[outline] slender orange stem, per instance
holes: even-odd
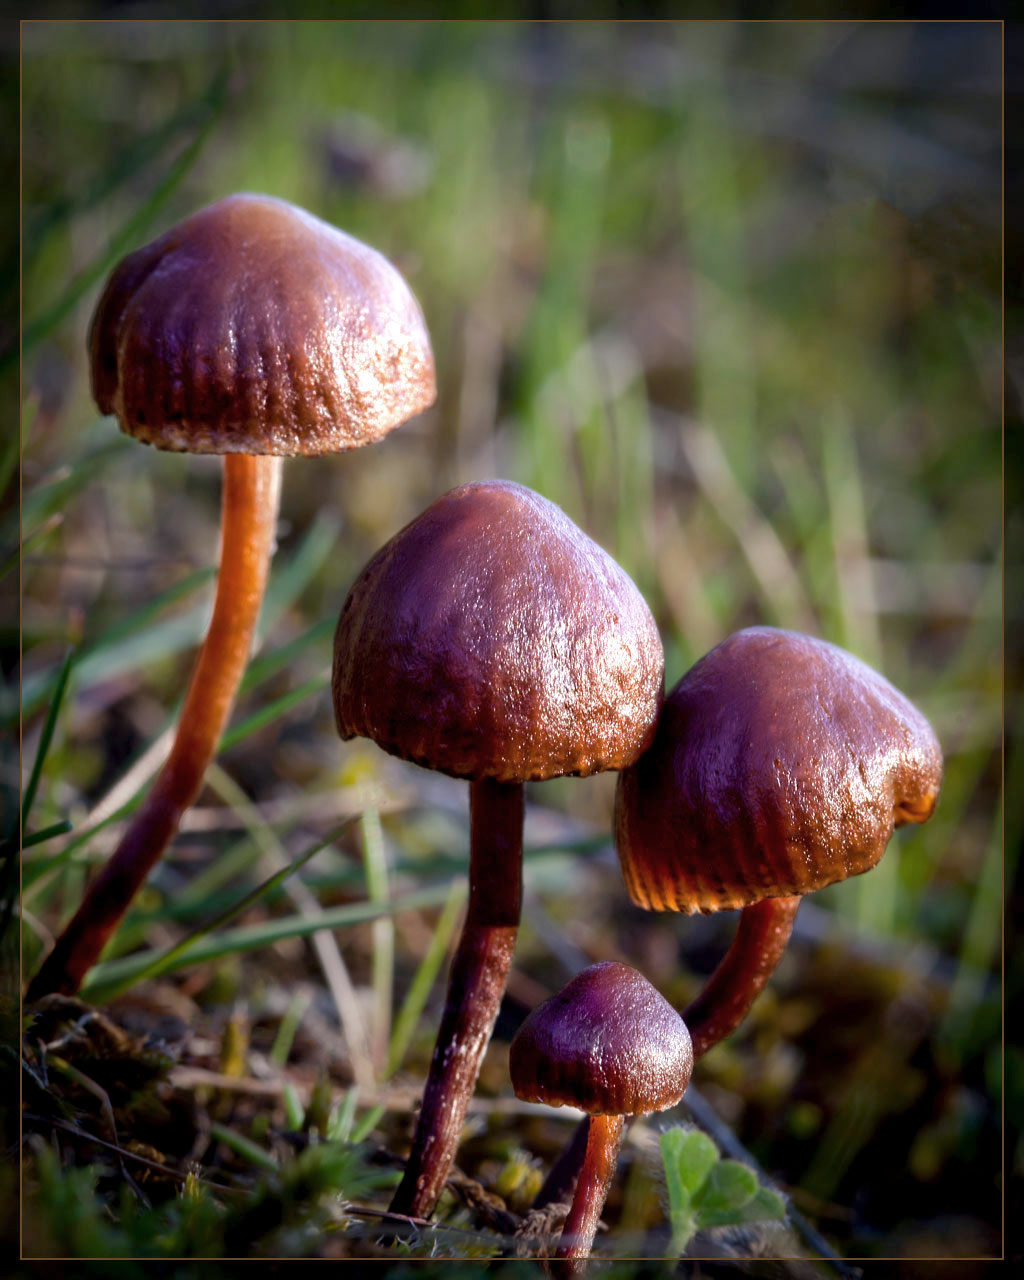
[[[73,994],[111,936],[137,892],[176,833],[183,813],[195,800],[226,723],[248,659],[273,552],[279,499],[281,458],[228,453],[224,460],[221,562],[210,628],[198,657],[171,751],[147,796],[112,855],[29,986],[26,998],[31,1000],[52,992]]]
[[[565,1221],[556,1256],[564,1264],[555,1270],[558,1275],[577,1275],[582,1272],[588,1259],[615,1169],[624,1125],[624,1118],[619,1115],[595,1115],[589,1117],[586,1150],[569,1213]]]
[[[467,1109],[502,1000],[517,934],[521,907],[521,878],[524,787],[485,780],[471,783],[471,851],[467,917],[451,969],[444,1011],[436,1040],[410,1155],[401,1181],[390,1206],[391,1212],[412,1217],[428,1217],[433,1212],[453,1164]]]

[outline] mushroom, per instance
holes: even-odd
[[[896,826],[927,821],[935,808],[942,775],[941,748],[927,719],[881,675],[841,648],[805,635],[759,626],[733,634],[700,660],[667,696],[652,749],[620,776],[616,796],[615,839],[629,894],[640,906],[692,913],[741,908],[740,926],[731,948],[697,999],[684,1012],[697,1058],[738,1025],[769,978],[786,947],[801,895],[870,869],[880,859]]]
[[[143,805],[29,988],[28,997],[75,991],[177,829],[183,813],[195,799],[226,722],[250,649],[274,545],[282,455],[309,455],[349,450],[374,441],[431,404],[435,396],[434,361],[420,308],[399,273],[376,251],[284,200],[236,193],[199,211],[122,261],[109,279],[92,320],[89,339],[93,393],[102,412],[115,414],[123,431],[163,450],[224,454],[221,562],[212,619],[192,677],[173,747]]]
[[[663,1111],[679,1102],[689,1083],[693,1062],[692,1043],[684,1020],[649,982],[633,968],[615,961],[593,965],[572,979],[561,992],[539,1005],[521,1026],[510,1046],[510,1071],[515,1095],[528,1101],[575,1106],[588,1113],[586,1150],[575,1191],[556,1254],[568,1274],[579,1274],[589,1254],[614,1171],[625,1117]]]
[[[798,633],[757,626],[733,634],[697,662],[665,698],[653,746],[618,777],[614,837],[630,897],[642,907],[691,913],[741,908],[734,942],[696,999],[682,1011],[697,1059],[738,1026],[784,954],[802,895],[870,868],[879,860],[896,826],[928,820],[935,807],[942,775],[941,750],[929,722],[903,695],[869,666],[832,644]],[[578,1174],[582,1150],[581,1130],[557,1160],[534,1204],[538,1208],[560,1198]]]
[[[568,774],[582,776],[629,765],[650,744],[663,692],[663,651],[651,613],[629,576],[555,505],[521,485],[495,481],[462,486],[444,495],[392,539],[369,563],[344,602],[335,637],[333,696],[340,737],[368,736],[393,755],[470,782],[471,845],[467,915],[450,974],[447,995],[409,1161],[391,1206],[394,1212],[423,1217],[433,1210],[453,1162],[465,1113],[502,998],[520,918],[524,783]]]

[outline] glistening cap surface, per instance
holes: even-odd
[[[694,1060],[689,1033],[680,1015],[642,975],[630,967],[616,962],[603,962],[586,969],[569,982],[561,992],[539,1005],[521,1026],[510,1046],[510,1072],[516,1096],[527,1100],[578,1107],[591,1114],[636,1115],[664,1110],[680,1101],[690,1080]]]
[[[688,912],[738,908],[767,897],[803,894],[870,868],[880,859],[896,825],[927,820],[935,807],[942,776],[941,748],[927,719],[882,676],[844,650],[808,636],[767,628],[752,628],[734,634],[700,660],[666,698],[654,744],[642,759],[619,778],[616,799],[616,843],[629,893],[642,906]]]
[[[436,393],[432,352],[420,308],[402,277],[381,254],[292,204],[266,196],[239,193],[209,205],[123,260],[113,273],[94,313],[90,334],[93,393],[102,412],[115,414],[125,432],[163,449],[204,453],[315,454],[348,450],[374,441],[432,403]]]
[[[443,496],[397,535],[369,563],[344,602],[336,632],[332,686],[337,726],[341,737],[368,736],[392,754],[458,777],[518,782],[625,767],[650,743],[663,689],[663,652],[654,619],[630,577],[556,506],[524,486],[496,481],[463,486]]]

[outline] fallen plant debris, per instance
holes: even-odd
[[[323,1071],[316,1041],[299,1026],[284,1067],[271,1067],[269,1055],[288,1005],[255,987],[246,1001],[207,1006],[201,991],[186,996],[183,977],[143,988],[103,1009],[60,996],[28,1008],[21,1065],[24,1081],[28,1250],[49,1254],[102,1245],[128,1257],[150,1230],[187,1257],[200,1248],[217,1257],[246,1238],[250,1256],[268,1256],[277,1248],[322,1257],[466,1256],[535,1257],[553,1250],[566,1210],[565,1203],[515,1213],[497,1188],[524,1140],[553,1160],[573,1124],[548,1108],[510,1110],[501,1094],[506,1042],[498,1039],[488,1056],[464,1144],[434,1222],[387,1214],[387,1202],[400,1174],[416,1088],[397,1083],[348,1107],[354,1094],[342,1063],[327,1064],[327,1134],[308,1128],[309,1107]],[[779,975],[779,988],[763,1009],[755,1007],[746,1032],[708,1056],[698,1089],[664,1120],[696,1115],[731,1159],[745,1155],[731,1128],[782,1136],[780,1121],[834,1109],[827,1089],[799,1096],[794,1110],[772,1115],[791,1069],[790,1045],[816,1057],[822,1082],[835,1074],[850,1037],[864,1036],[880,1017],[894,1026],[920,1029],[942,1014],[942,983],[911,981],[878,959],[859,961],[857,979],[845,972],[848,1006],[826,996],[850,958],[803,938],[798,928],[791,944],[805,955]],[[640,1236],[628,1235],[629,1187],[641,1174],[655,1189],[661,1181],[655,1129],[646,1124],[632,1129],[621,1151],[621,1178],[612,1187],[597,1243],[613,1238],[630,1253],[659,1257],[668,1244],[668,1216],[657,1208]],[[88,1220],[71,1231],[45,1207],[56,1184],[30,1172],[43,1147],[59,1152],[62,1168],[81,1174],[75,1188],[103,1205],[103,1234]],[[815,1255],[790,1227],[779,1233],[754,1227],[698,1234],[692,1245],[694,1256]],[[909,1039],[905,1050],[918,1064],[894,1079],[885,1100],[891,1108],[920,1071],[941,1072]],[[829,1229],[839,1209],[784,1183],[779,1189]],[[704,1097],[742,1100],[729,1125],[711,1111]],[[357,1134],[360,1117],[373,1115],[375,1096],[388,1102],[369,1131]],[[284,1098],[290,1088],[299,1100],[299,1125],[290,1124]],[[203,1203],[187,1217],[179,1204],[187,1193]],[[857,1080],[848,1067],[838,1086]],[[904,990],[892,1008],[894,983]]]

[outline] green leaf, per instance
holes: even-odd
[[[711,1139],[698,1130],[678,1127],[664,1131],[659,1138],[669,1199],[669,1218],[671,1226],[671,1236],[666,1249],[665,1257],[677,1257],[681,1255],[697,1230],[697,1217],[692,1208],[692,1199],[703,1183],[707,1174],[718,1158],[718,1151]]]
[[[720,1160],[709,1169],[704,1182],[693,1198],[693,1206],[696,1211],[701,1228],[726,1225],[736,1221],[736,1213],[751,1201],[757,1193],[758,1185],[756,1174],[749,1167],[735,1160]]]
[[[661,1133],[660,1144],[667,1177],[671,1176],[678,1184],[678,1191],[682,1203],[688,1203],[701,1187],[708,1173],[718,1159],[718,1152],[712,1140],[704,1133],[696,1129],[673,1128]],[[670,1182],[669,1187],[670,1200],[672,1197],[672,1186]]]
[[[737,1224],[757,1221],[782,1220],[787,1216],[787,1206],[782,1196],[775,1191],[765,1186],[759,1186],[755,1196],[741,1209],[737,1213],[734,1220]]]
[[[784,1219],[787,1211],[784,1199],[773,1190],[759,1185],[755,1171],[740,1161],[720,1158],[717,1147],[707,1135],[696,1129],[675,1128],[663,1132],[660,1141],[670,1205],[671,1237],[665,1253],[666,1258],[680,1257],[697,1231],[755,1221]]]

